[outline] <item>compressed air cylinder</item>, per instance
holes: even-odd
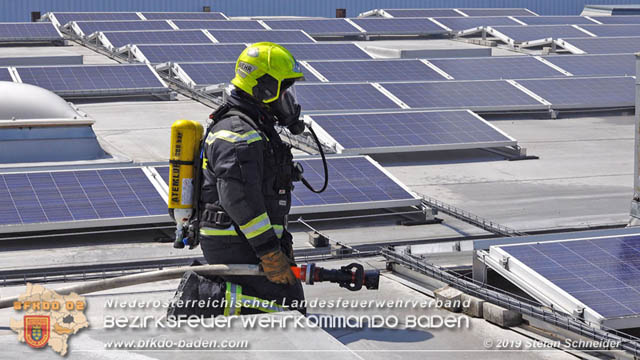
[[[203,128],[201,124],[196,121],[188,120],[179,120],[174,122],[171,128],[171,141],[169,191],[168,207],[171,214],[179,227],[183,226],[187,223],[193,212],[193,206],[194,202],[193,195],[194,161],[199,155],[199,148],[201,139],[203,135]]]

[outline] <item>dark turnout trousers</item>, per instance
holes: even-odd
[[[304,293],[300,280],[293,285],[283,285],[274,283],[270,281],[264,276],[223,276],[222,279],[226,282],[242,286],[242,295],[270,301],[275,301],[276,304],[283,305],[291,310],[298,310],[303,314],[307,313],[305,308],[292,308],[290,305],[294,299],[298,303],[304,299]],[[259,259],[257,258],[253,249],[246,240],[236,236],[206,236],[200,235],[200,244],[205,258],[209,264],[259,264]],[[239,313],[244,314],[252,314],[266,312],[270,312],[270,309],[258,309],[243,306]]]

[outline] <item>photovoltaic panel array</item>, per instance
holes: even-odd
[[[383,171],[381,167],[377,166],[367,157],[337,157],[328,159],[328,170],[331,176],[327,190],[320,194],[313,193],[304,186],[296,186],[292,195],[292,214],[370,208],[383,208],[412,205],[417,205],[415,197],[405,188]],[[309,160],[298,160],[304,169],[305,178],[315,187],[321,186],[324,178],[322,163],[321,159],[311,159]]]
[[[569,37],[582,37],[586,35],[586,33],[568,25],[543,25],[539,26],[502,26],[490,27],[495,31],[506,36],[507,38],[511,39],[516,43],[520,43],[551,38],[555,39]]]
[[[8,69],[6,68],[0,68],[0,81],[13,81]]]
[[[173,23],[180,29],[244,29],[246,30],[251,29],[264,30],[265,28],[258,22],[254,20],[173,20]]]
[[[144,93],[168,93],[169,91],[152,70],[146,65],[71,65],[65,66],[16,67],[16,69],[23,83],[31,84],[48,89],[62,96],[106,94],[116,94],[120,95]]]
[[[104,32],[102,33],[115,48],[118,48],[130,44],[197,44],[212,43],[211,39],[205,35],[201,30],[169,30],[167,31],[126,31]]]
[[[554,79],[532,80],[520,80],[517,82],[553,104],[553,108],[557,109],[568,108],[599,108],[632,107],[635,103],[635,80],[631,77],[619,77],[615,78],[574,78]]]
[[[384,9],[385,12],[395,18],[418,17],[424,18],[429,17],[463,17],[462,14],[452,9]]]
[[[441,34],[446,32],[445,30],[428,19],[424,18],[393,19],[385,18],[356,18],[351,20],[366,31],[369,34],[399,35]]]
[[[180,68],[188,75],[191,80],[193,80],[196,86],[203,86],[224,83],[229,83],[233,77],[235,72],[235,63],[229,62],[224,63],[185,63],[179,64]]]
[[[611,55],[578,55],[574,56],[564,55],[543,57],[548,61],[554,64],[576,76],[630,76],[635,75],[636,69],[636,63],[635,56],[631,54],[615,54]]]
[[[464,110],[447,111],[376,113],[325,115],[314,115],[309,117],[336,141],[337,150],[342,153],[357,153],[361,154],[387,152],[438,150],[508,146],[516,145],[516,141],[504,134],[472,112]]]
[[[238,55],[247,47],[242,44],[221,44],[183,45],[172,44],[168,45],[139,45],[137,48],[147,61],[152,63],[173,62],[236,62]],[[286,44],[287,49],[294,55],[297,60],[333,60],[356,59],[371,59],[372,57],[359,47],[352,43],[307,43],[305,44]]]
[[[464,9],[460,8],[458,10],[469,16],[523,16],[536,15],[528,10],[524,8],[468,8]]]
[[[275,30],[288,29],[299,29],[304,31],[308,34],[312,36],[346,35],[355,34],[361,34],[361,31],[352,25],[344,19],[312,19],[308,20],[265,20],[264,23],[271,28]]]
[[[515,57],[499,57],[477,58],[439,59],[432,59],[430,62],[447,73],[457,80],[476,80],[509,79],[541,78],[554,77],[564,77],[565,75],[540,61],[528,56],[519,56]]]
[[[367,61],[317,61],[308,63],[329,81],[345,81],[345,80],[357,82],[374,81],[408,81],[445,80],[443,76],[423,63],[419,60],[371,60]]]
[[[370,84],[333,84],[329,83],[319,84],[307,84],[301,83],[296,85],[296,96],[303,111],[330,110],[351,110],[400,109],[398,105]]]
[[[292,194],[292,205],[291,214],[317,213],[330,211],[353,210],[418,205],[419,201],[401,184],[392,178],[369,158],[360,156],[351,156],[349,157],[327,157],[328,169],[331,176],[327,190],[319,194],[312,193],[303,185],[296,186]],[[304,160],[295,160],[303,166],[305,177],[312,185],[318,187],[322,184],[324,177],[321,159],[306,159]],[[162,178],[168,184],[169,166],[155,167]]]
[[[175,62],[190,62],[233,61],[237,60],[238,55],[247,47],[241,44],[182,45],[175,44],[171,45],[141,45],[137,46],[138,49],[150,63]]]
[[[511,25],[521,25],[508,17],[444,17],[442,18],[435,18],[435,20],[453,31],[462,31],[476,28],[486,26]]]
[[[209,32],[219,43],[254,43],[268,41],[278,43],[314,43],[315,41],[304,33],[304,32],[296,30],[209,30]]]
[[[0,23],[0,42],[23,41],[47,41],[62,40],[62,37],[51,23],[43,22],[39,23]]]
[[[624,25],[582,25],[581,27],[586,30],[600,37],[611,37],[634,36],[640,36],[640,24],[626,24]]]
[[[160,19],[167,20],[188,19],[211,20],[227,20],[226,16],[219,12],[143,12],[142,14],[144,18],[149,20]]]
[[[542,108],[542,104],[505,81],[496,80],[494,81],[455,81],[412,83],[386,83],[381,85],[412,108],[439,108],[444,109],[459,108],[502,110],[512,109],[517,110]]]
[[[76,22],[76,26],[81,30],[83,34],[87,36],[99,31],[125,31],[148,30],[172,30],[172,27],[165,21],[147,21],[140,20],[136,21],[80,21]]]
[[[167,204],[139,167],[118,169],[0,174],[0,201],[1,207],[0,230],[6,230],[3,225],[12,225],[67,222],[162,215],[167,214]]]
[[[593,19],[604,24],[640,24],[640,16],[598,16],[594,17],[592,16]]]
[[[571,48],[575,48],[589,54],[607,54],[634,53],[640,50],[640,37],[616,37],[604,38],[582,37],[580,38],[565,38],[559,39],[560,46],[566,47],[568,44]]]
[[[117,20],[141,20],[139,16],[134,12],[54,12],[53,14],[57,20],[62,26],[66,24],[71,21],[94,21]]]
[[[581,303],[607,319],[631,317],[640,315],[640,236],[627,236],[625,237],[611,237],[500,246],[500,249],[520,262],[543,278],[557,287]]]
[[[313,44],[286,44],[286,48],[292,53],[297,60],[335,60],[358,59],[373,59],[369,54],[353,43],[315,43]]]
[[[516,19],[523,22],[528,25],[562,25],[585,24],[595,24],[595,22],[586,17],[580,16],[517,16]]]
[[[235,70],[235,62],[226,62],[224,63],[183,63],[179,64],[180,68],[194,81],[196,86],[203,86],[215,84],[228,83],[233,78]],[[303,67],[301,68],[307,82],[317,82],[320,81]]]

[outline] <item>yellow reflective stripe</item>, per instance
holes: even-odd
[[[224,310],[224,316],[228,316],[231,314],[235,315],[239,315],[241,310],[241,306],[236,306],[239,305],[239,301],[242,297],[242,286],[232,283],[228,282],[226,283],[225,300],[226,304]]]
[[[226,285],[225,297],[225,301],[224,316],[229,316],[230,311],[231,307],[231,290],[230,292],[231,283],[227,282]]]
[[[233,225],[231,225],[231,226],[225,229],[219,229],[215,228],[205,227],[200,228],[200,233],[201,235],[212,236],[236,236],[238,235]]]
[[[243,134],[236,133],[228,130],[221,130],[214,133],[210,133],[207,137],[205,142],[208,144],[212,144],[216,139],[221,139],[233,143],[243,141],[250,143],[257,141],[262,140],[262,139],[258,132],[254,130],[249,131]]]
[[[224,316],[235,315],[240,315],[242,307],[256,309],[260,311],[268,313],[285,311],[287,309],[281,306],[273,305],[271,301],[266,300],[256,297],[244,295],[242,293],[242,286],[231,282],[226,282],[225,300],[226,304],[224,310]],[[265,304],[270,304],[267,306],[261,306]]]
[[[234,284],[235,286],[235,293],[233,297],[234,298],[234,315],[239,315],[241,311],[241,304],[236,304],[235,302],[238,302],[238,300],[242,299],[242,288],[240,285]],[[236,308],[236,305],[240,305],[238,306]]]
[[[284,231],[284,227],[283,225],[273,224],[272,226],[275,232],[278,239],[280,239],[282,236]]]
[[[247,239],[250,239],[256,237],[272,228],[269,218],[266,212],[262,214],[251,220],[247,223],[240,226],[241,231],[242,231]]]
[[[266,307],[263,307],[262,304],[271,304],[270,301],[251,296],[241,295],[240,298],[243,307],[256,309],[268,313],[285,311],[286,310],[282,307],[274,305],[270,305]]]

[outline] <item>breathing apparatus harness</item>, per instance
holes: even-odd
[[[235,109],[236,106],[225,100],[225,103],[216,109],[209,117],[211,121],[200,141],[199,155],[194,158],[193,164],[194,168],[193,187],[193,206],[194,210],[188,224],[188,228],[183,239],[176,238],[173,248],[183,248],[187,246],[192,249],[198,246],[200,241],[199,236],[200,223],[204,220],[209,223],[213,222],[218,225],[227,226],[233,224],[230,218],[222,208],[210,209],[201,209],[200,199],[203,175],[202,165],[205,157],[205,141],[215,124],[227,115],[236,115],[252,127],[257,126],[248,120],[246,115]],[[285,127],[294,135],[302,134],[305,127],[309,130],[319,150],[323,164],[324,176],[324,182],[322,188],[316,190],[303,176],[304,169],[300,163],[294,162],[292,169],[281,169],[290,174],[291,181],[300,181],[311,191],[315,193],[322,193],[328,187],[328,166],[322,145],[312,127],[307,125],[299,119],[300,113],[300,105],[296,104],[292,96],[288,93],[284,93],[281,100],[272,110],[279,126]]]

